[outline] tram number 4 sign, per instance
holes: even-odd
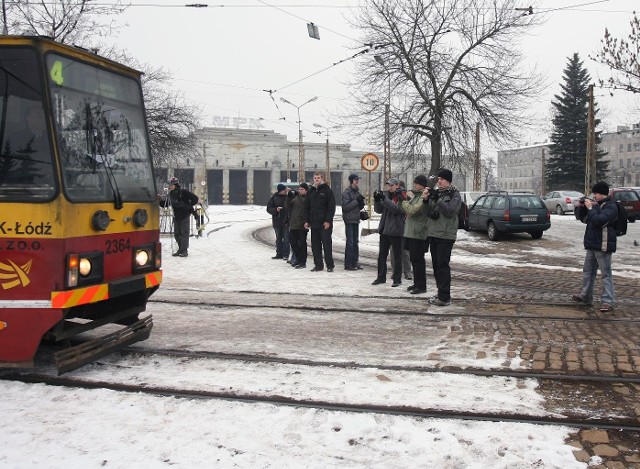
[[[371,172],[375,171],[379,165],[379,160],[378,156],[372,153],[368,153],[363,155],[361,159],[361,165],[362,169]]]

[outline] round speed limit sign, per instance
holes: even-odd
[[[363,155],[361,159],[361,165],[362,169],[371,172],[375,171],[379,165],[379,160],[378,156],[372,153],[368,153]]]

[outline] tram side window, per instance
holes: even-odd
[[[55,184],[53,158],[43,105],[37,62],[32,51],[24,49],[0,50],[0,121],[0,201],[47,200],[55,195]]]

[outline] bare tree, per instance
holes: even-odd
[[[430,173],[440,168],[443,159],[454,162],[472,148],[476,123],[480,122],[490,139],[499,143],[514,137],[514,129],[523,125],[527,100],[537,95],[542,80],[533,72],[521,70],[522,57],[517,47],[518,41],[531,25],[538,24],[537,16],[516,11],[518,0],[369,0],[366,7],[357,11],[352,24],[362,32],[363,41],[376,56],[376,63],[367,55],[359,55],[353,85],[357,88],[354,104],[348,111],[348,118],[356,123],[360,131],[380,134],[381,114],[387,101],[391,103],[390,129],[395,153],[431,155]]]
[[[53,1],[47,0],[25,1],[11,2],[10,6],[6,11],[6,25],[8,34],[25,35],[41,35],[49,37],[59,42],[69,44],[86,44],[94,38],[111,35],[116,28],[114,19],[106,22],[106,18],[121,14],[125,9],[120,0],[108,4],[99,3],[89,0],[59,0]]]
[[[640,19],[634,11],[634,16],[630,22],[631,30],[626,39],[612,37],[608,29],[605,29],[604,37],[601,41],[601,48],[597,50],[596,56],[591,58],[596,61],[607,66],[611,69],[613,75],[606,80],[600,80],[601,86],[608,86],[615,90],[625,90],[634,93],[640,93]]]

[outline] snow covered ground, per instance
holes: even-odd
[[[525,424],[429,419],[352,413],[213,400],[191,400],[116,392],[107,390],[77,390],[34,384],[1,382],[0,468],[160,468],[164,467],[319,468],[579,468],[588,466],[575,460],[570,446],[564,441],[576,429]],[[309,398],[359,399],[370,402],[436,405],[446,399],[450,407],[517,408],[533,416],[546,414],[535,380],[521,381],[434,373],[428,376],[403,372],[345,371],[324,367],[291,381],[296,371],[286,366],[251,367],[232,362],[221,363],[159,359],[150,360],[116,355],[68,374],[82,379],[178,386],[214,390],[227,385],[255,391],[274,390],[282,394],[298,392]],[[271,222],[263,206],[213,206],[209,208],[210,222],[203,238],[192,239],[188,258],[172,258],[170,237],[163,237],[164,273],[163,287],[198,292],[265,292],[298,293],[345,296],[389,295],[389,290],[372,290],[369,285],[375,274],[370,271],[349,272],[337,267],[334,273],[294,270],[282,261],[270,260],[274,250],[255,241],[250,233]],[[212,312],[200,307],[175,309],[171,304],[151,303],[148,309],[154,316],[154,330],[148,342],[156,348],[176,323],[175,315],[211,316]],[[460,232],[459,250],[454,249],[454,261],[464,260],[508,269],[513,261],[499,256],[470,256],[462,251],[465,243],[479,243],[477,235]],[[181,337],[179,328],[173,329],[174,340],[188,350],[225,349],[224,339],[207,340],[207,329]],[[542,239],[561,240],[574,217],[553,217],[552,228]],[[614,271],[619,267],[628,275],[640,277],[639,263],[614,260]],[[582,257],[581,237],[565,246],[561,255]],[[377,235],[362,238],[362,250],[377,251]],[[239,309],[222,311],[227,321],[239,320],[243,312]],[[338,244],[344,238],[343,224],[339,220],[333,237]],[[639,237],[638,226],[630,225],[628,244]],[[580,272],[567,267],[568,276],[579,279]],[[623,252],[634,253],[633,247],[625,247]],[[299,351],[304,353],[305,343],[299,343]]]

